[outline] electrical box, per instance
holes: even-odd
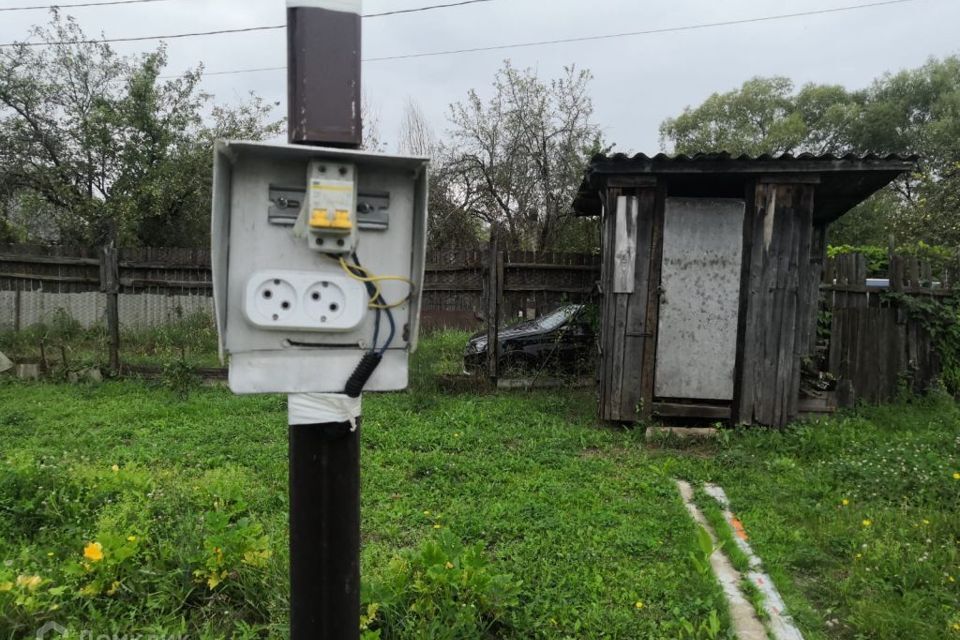
[[[408,356],[416,347],[426,248],[428,159],[347,150],[282,144],[221,141],[215,146],[212,227],[214,298],[221,359],[229,362],[230,388],[236,393],[341,393],[365,353],[381,353],[382,359],[363,389],[371,392],[405,389],[408,382]]]

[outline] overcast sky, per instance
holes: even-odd
[[[570,63],[592,70],[595,119],[621,151],[659,151],[658,127],[662,120],[700,102],[714,92],[731,90],[755,75],[786,75],[798,83],[838,83],[851,88],[864,87],[880,74],[920,65],[929,57],[960,53],[960,3],[956,0],[915,0],[903,4],[757,23],[597,41],[363,64],[365,92],[380,121],[381,137],[395,150],[402,107],[410,97],[420,104],[437,133],[444,133],[449,103],[462,99],[471,87],[488,96],[492,77],[507,57],[517,66],[535,68],[544,80],[558,75]],[[664,28],[865,4],[875,0],[566,0],[496,0],[474,5],[364,20],[364,57],[375,57]],[[161,2],[108,7],[67,9],[91,36],[124,37],[280,24],[285,21],[284,0],[170,0]],[[285,65],[285,33],[280,30],[169,41],[170,71],[174,74],[202,61],[209,72]],[[277,114],[285,114],[285,75],[282,70],[207,77],[203,86],[222,103],[241,101],[250,90],[281,104]],[[31,25],[47,21],[45,12],[0,12],[0,41],[24,39]],[[451,0],[365,0],[365,13],[446,3]],[[157,45],[154,41],[113,45],[122,53],[144,52]],[[44,3],[40,0],[0,0],[0,8]]]

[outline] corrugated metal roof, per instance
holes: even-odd
[[[592,157],[591,163],[606,162],[714,162],[723,161],[752,162],[767,162],[771,161],[786,162],[795,160],[803,161],[834,162],[838,161],[859,162],[915,162],[921,159],[919,155],[894,154],[880,155],[874,153],[860,154],[850,153],[840,156],[829,153],[825,154],[802,153],[797,155],[785,153],[775,155],[771,154],[763,154],[756,156],[746,154],[734,155],[728,152],[717,152],[713,153],[698,153],[693,155],[681,154],[672,155],[663,153],[659,153],[653,156],[642,153],[631,156],[621,153],[612,155],[598,154]]]
[[[574,203],[574,209],[581,215],[598,215],[601,211],[600,192],[616,180],[621,187],[645,176],[666,186],[668,194],[680,192],[729,197],[733,194],[742,194],[743,185],[757,177],[782,175],[809,176],[817,180],[815,214],[818,219],[829,221],[838,217],[901,174],[915,169],[920,156],[903,154],[814,154],[810,153],[790,154],[735,155],[725,152],[670,155],[661,153],[651,156],[642,153],[631,156],[620,153],[612,155],[599,154],[593,157]]]

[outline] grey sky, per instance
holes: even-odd
[[[960,3],[955,0],[918,0],[905,4],[753,24],[523,49],[364,64],[365,92],[380,121],[381,137],[394,149],[403,106],[409,97],[418,101],[437,133],[445,131],[448,106],[474,87],[486,96],[493,75],[507,57],[517,66],[536,68],[543,78],[555,77],[565,65],[573,63],[592,70],[595,119],[621,150],[654,151],[659,148],[657,128],[662,120],[718,91],[727,91],[756,75],[786,75],[798,82],[838,83],[853,88],[864,87],[879,74],[920,65],[929,57],[960,53]],[[661,28],[848,6],[869,0],[592,0],[496,0],[475,5],[364,21],[364,56],[372,57]],[[284,23],[284,0],[175,0],[151,4],[66,10],[77,18],[88,34],[123,37]],[[283,30],[169,41],[171,74],[203,61],[210,72],[285,64],[285,36]],[[278,71],[207,77],[203,86],[221,102],[237,102],[252,90],[270,100],[285,101],[285,73]],[[31,25],[48,19],[44,11],[0,13],[0,40],[23,39]],[[365,0],[367,13],[441,3],[448,0]],[[120,53],[146,51],[156,43],[114,44]],[[23,0],[0,0],[0,8],[42,3]]]

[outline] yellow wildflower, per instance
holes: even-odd
[[[16,585],[19,587],[25,587],[30,591],[36,590],[42,582],[42,577],[34,575],[32,576],[23,575],[17,576]]]
[[[119,465],[115,464],[113,466],[112,464],[111,470],[115,473],[119,472],[120,469]]]
[[[130,542],[135,542],[137,541],[137,537],[132,535],[127,537],[127,541]]]
[[[93,562],[103,561],[104,555],[101,543],[97,542],[91,542],[85,546],[83,554],[85,558]]]
[[[953,475],[953,479],[956,480],[960,480],[960,472],[954,472]]]
[[[952,583],[955,582],[955,578],[952,576],[948,576],[948,581]]]
[[[448,561],[445,565],[445,566],[449,571],[449,569],[453,569],[454,567],[453,563],[452,563]]]
[[[845,498],[843,500],[842,498],[841,504],[844,506],[848,506],[850,502],[849,503],[849,499]]]
[[[48,557],[52,557],[54,556],[54,552],[48,552],[47,555]]]
[[[855,557],[857,558],[855,559],[860,559],[862,558],[862,554],[861,553],[857,553]]]
[[[929,525],[930,523],[931,522],[927,519],[923,519],[922,522],[925,525]]]
[[[642,601],[637,601],[634,606],[638,610],[643,609],[645,605],[644,604]]]
[[[426,511],[423,511],[423,515],[426,516],[430,516],[431,514],[432,513],[428,510],[424,510]]]
[[[863,527],[869,527],[872,525],[872,521],[869,519],[864,519],[862,522]]]
[[[434,524],[433,527],[435,529],[441,529],[441,525],[439,524]]]

